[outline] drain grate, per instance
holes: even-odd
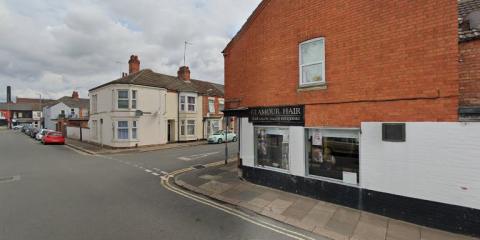
[[[192,168],[198,169],[202,169],[206,167],[203,165],[195,165],[191,167],[194,167]]]

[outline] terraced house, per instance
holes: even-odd
[[[249,181],[379,214],[428,226],[480,236],[480,183],[477,177],[480,173],[480,125],[477,121],[480,113],[479,54],[480,5],[478,0],[384,1],[357,0],[337,1],[333,0],[319,1],[315,0],[291,1],[263,0],[223,52],[225,60],[225,79],[226,115],[240,117],[240,152],[242,176]]]
[[[149,69],[140,69],[140,61],[138,56],[132,55],[129,61],[129,73],[117,79],[91,89],[89,93],[91,101],[90,130],[90,140],[96,143],[113,147],[131,147],[162,144],[180,141],[193,141],[206,138],[207,126],[204,122],[211,122],[204,117],[204,102],[214,98],[214,101],[223,100],[223,86],[210,82],[191,79],[189,66],[180,67],[176,76],[171,76],[154,72]],[[215,119],[222,123],[223,117],[218,110],[212,109],[215,114]],[[217,125],[220,129],[223,125]]]

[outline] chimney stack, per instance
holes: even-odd
[[[73,91],[72,96],[73,99],[79,99],[79,93],[77,91]]]
[[[185,81],[190,81],[190,71],[188,66],[181,66],[178,71],[177,73],[178,77],[178,79]]]
[[[139,57],[135,55],[131,55],[130,58],[129,62],[128,60],[129,68],[129,74],[132,74],[137,72],[140,71],[140,62],[138,58]]]
[[[12,102],[11,97],[11,86],[7,86],[7,94],[6,98],[7,97],[6,101],[7,103],[11,103]]]

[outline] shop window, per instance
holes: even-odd
[[[288,155],[289,157],[289,137],[288,128],[260,127],[255,127],[255,163],[257,166],[270,167],[288,170],[289,168]]]
[[[312,129],[306,129],[306,147],[307,169],[309,175],[329,178],[341,180],[348,183],[354,184],[358,184],[359,162],[359,148],[358,131],[342,130]]]
[[[382,139],[383,141],[396,142],[405,142],[406,137],[405,136],[405,124],[403,123],[383,123],[382,126]]]

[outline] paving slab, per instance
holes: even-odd
[[[275,214],[282,214],[287,208],[293,204],[293,202],[280,199],[275,199],[275,200],[265,207],[263,212],[271,212]]]
[[[303,219],[310,211],[316,204],[318,202],[312,199],[300,198],[289,207],[281,214],[287,217],[287,218],[291,218],[299,220],[299,221]]]
[[[314,225],[314,227],[326,228],[325,227],[326,225],[337,209],[336,205],[330,204],[325,204],[321,202],[315,205],[307,214],[301,221],[303,225],[309,226]]]
[[[334,214],[326,224],[325,229],[342,234],[342,235],[351,236],[356,228],[358,221],[360,217],[360,211],[355,210],[347,208],[338,207]]]
[[[352,240],[385,240],[387,231],[388,219],[384,217],[370,213],[362,212],[359,222],[356,228],[353,233]]]
[[[216,194],[221,193],[231,188],[232,188],[232,186],[228,184],[226,184],[212,180],[204,184],[199,186],[199,188],[212,192]]]
[[[386,240],[420,240],[420,229],[421,228],[416,225],[410,224],[405,222],[394,220],[389,220],[388,224],[387,235]]]

